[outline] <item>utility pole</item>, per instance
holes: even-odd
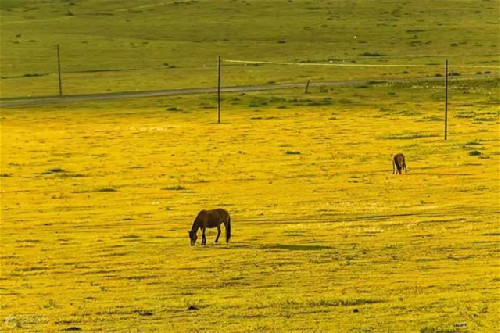
[[[309,84],[310,86],[310,80],[308,80],[305,87],[305,94],[308,94]]]
[[[62,95],[62,80],[61,73],[60,56],[60,46],[61,45],[57,44],[57,54],[58,72],[58,79],[59,91],[59,95]]]
[[[444,136],[444,140],[447,140],[447,135],[448,115],[448,60],[446,60],[445,67],[445,121]]]
[[[218,88],[217,92],[218,110],[218,124],[220,124],[220,120],[221,102],[221,58],[222,57],[218,56]]]

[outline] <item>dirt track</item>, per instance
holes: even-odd
[[[189,95],[215,93],[218,88],[190,88],[186,89],[175,89],[147,91],[134,91],[107,93],[85,94],[78,95],[30,97],[10,98],[6,98],[0,99],[0,108],[30,107],[50,104],[78,102],[102,100],[111,100],[133,98],[184,95]],[[444,77],[415,77],[417,78],[374,79],[334,81],[311,82],[310,87],[327,86],[347,86],[365,84],[376,81],[393,83],[404,82],[439,81],[444,81]],[[236,92],[257,91],[281,89],[305,88],[305,83],[288,83],[286,84],[273,84],[246,86],[225,87],[220,90],[223,92]],[[469,76],[454,77],[453,80],[462,79],[473,79],[493,77],[492,75],[471,75]]]

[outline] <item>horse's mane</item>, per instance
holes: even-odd
[[[206,210],[201,210],[196,217],[194,221],[192,226],[192,230],[196,232],[201,226],[201,220],[202,216],[206,214]]]

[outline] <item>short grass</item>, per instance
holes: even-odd
[[[450,107],[449,140],[443,141],[442,130],[442,85],[435,83],[369,85],[365,88],[311,89],[310,95],[296,90],[224,95],[222,124],[216,124],[215,97],[207,95],[78,104],[2,110],[1,185],[2,193],[0,319],[1,330],[49,331],[72,330],[95,331],[226,331],[451,332],[455,323],[465,323],[472,332],[498,332],[499,296],[499,119],[496,80],[454,82]],[[208,246],[189,246],[187,231],[200,208],[225,207],[232,216],[234,234],[231,243],[213,244],[215,230],[208,231]],[[406,154],[409,174],[391,175],[391,156],[399,151]]]
[[[62,331],[252,331],[451,332],[455,324],[465,323],[474,332],[499,332],[499,142],[498,79],[462,80],[468,74],[498,75],[498,0],[394,1],[229,1],[106,1],[102,0],[36,1],[0,0],[0,97],[56,95],[57,91],[55,44],[61,45],[64,94],[216,86],[216,58],[303,64],[296,65],[223,63],[224,86],[366,78],[373,81],[354,87],[311,87],[308,95],[296,90],[224,95],[222,125],[215,124],[215,97],[209,95],[73,104],[1,111],[1,183],[0,330]],[[209,245],[190,247],[186,232],[200,208],[224,207],[232,214],[234,236],[230,244],[212,244],[216,232],[208,231]],[[451,63],[449,141],[443,141],[443,82],[389,84],[384,78],[442,75],[445,58]],[[404,151],[410,170],[406,176],[391,176],[391,155]],[[337,67],[334,65],[415,65],[403,67]]]
[[[422,0],[386,1],[364,0],[299,1],[277,0],[237,1],[233,0],[175,1],[142,0],[138,1],[76,0],[61,1],[51,0],[40,1],[2,0],[0,4],[0,35],[1,97],[53,95],[58,93],[56,52],[57,43],[61,48],[64,94],[197,87],[212,87],[216,85],[216,60],[219,55],[224,59],[263,61],[278,63],[300,63],[305,66],[292,66],[269,64],[254,65],[223,62],[223,82],[225,86],[255,84],[370,78],[426,76],[442,75],[445,58],[450,60],[450,72],[462,75],[489,72],[498,73],[499,35],[498,30],[499,0]],[[310,62],[334,65],[410,65],[406,67],[360,67],[306,66]]]

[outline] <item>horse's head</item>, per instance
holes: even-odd
[[[196,232],[192,230],[190,231],[188,231],[189,237],[191,241],[191,246],[194,246],[198,237]]]

